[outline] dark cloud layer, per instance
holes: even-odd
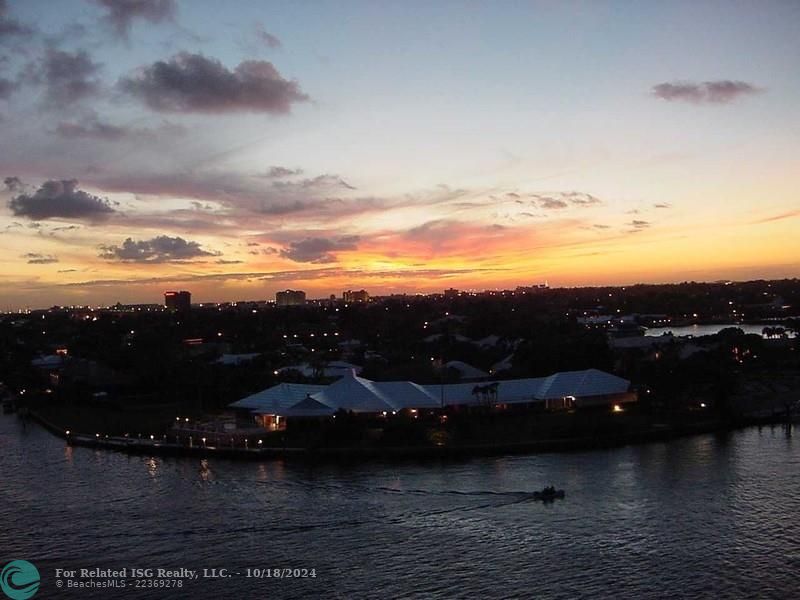
[[[348,236],[335,239],[317,237],[305,239],[301,241],[291,242],[288,247],[280,251],[280,256],[287,258],[296,262],[304,262],[320,264],[333,262],[337,259],[333,253],[340,251],[355,250],[359,240],[359,236]]]
[[[9,207],[15,216],[20,216],[35,220],[44,220],[54,218],[97,220],[108,216],[116,211],[108,201],[79,189],[77,180],[47,180],[37,191],[32,194],[21,193],[10,200]],[[22,185],[18,178],[10,177],[5,180],[7,188],[17,191]]]
[[[106,9],[107,13],[104,18],[113,28],[117,33],[126,38],[129,33],[133,22],[138,18],[154,24],[172,19],[176,13],[176,5],[174,0],[91,0],[96,4]]]
[[[298,83],[284,78],[269,61],[244,61],[231,71],[218,60],[184,52],[176,55],[167,61],[159,61],[140,69],[132,75],[121,80],[119,84],[122,90],[138,98],[154,110],[166,112],[190,112],[213,113],[240,112],[261,112],[277,114],[288,114],[293,103],[306,101],[310,98],[301,91]]]
[[[699,83],[687,82],[667,82],[654,85],[651,91],[654,96],[669,101],[680,101],[698,104],[723,104],[732,102],[740,97],[759,93],[761,89],[748,82],[727,80],[718,80]]]
[[[101,258],[108,260],[125,262],[148,263],[182,262],[196,258],[219,255],[215,253],[203,250],[198,242],[188,241],[180,237],[159,236],[148,240],[136,241],[129,237],[120,245],[102,246]]]
[[[40,60],[29,67],[27,77],[28,81],[44,86],[44,104],[50,108],[62,108],[99,93],[101,85],[98,75],[101,65],[94,62],[86,51],[80,50],[73,52],[64,51],[52,47],[47,49],[44,55]]]

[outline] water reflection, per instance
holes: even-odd
[[[199,471],[200,479],[204,482],[209,482],[212,477],[212,473],[208,463],[207,459],[201,459],[200,464]]]
[[[152,457],[145,460],[145,464],[149,475],[154,479],[156,478],[159,464],[158,458]]]

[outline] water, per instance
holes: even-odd
[[[645,334],[647,336],[660,336],[666,333],[671,333],[675,336],[692,336],[696,337],[708,335],[714,335],[726,328],[735,327],[740,329],[747,334],[755,334],[761,336],[764,328],[772,325],[756,324],[741,324],[730,323],[726,324],[695,325],[674,327],[648,328]],[[787,331],[787,337],[794,337],[793,333]],[[780,323],[774,326],[782,326]]]
[[[458,462],[308,466],[281,462],[253,463],[135,456],[70,447],[33,424],[24,429],[16,417],[0,415],[0,565],[13,558],[34,561],[43,575],[39,597],[112,598],[421,597],[652,598],[656,597],[797,598],[800,561],[800,446],[783,427],[750,428],[725,436],[705,435],[675,441],[602,451],[477,459]],[[181,590],[88,590],[54,593],[53,569],[82,567],[204,568],[285,567],[315,569],[315,579],[231,579],[187,581]],[[567,491],[567,499],[546,505],[531,500],[530,492],[551,483]]]

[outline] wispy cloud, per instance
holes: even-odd
[[[71,52],[50,47],[38,61],[29,65],[23,77],[24,81],[44,86],[44,107],[51,109],[60,110],[87,98],[97,95],[101,89],[101,82],[99,78],[100,64],[93,61],[85,50],[78,50]]]
[[[36,253],[26,253],[21,257],[27,259],[27,264],[50,264],[59,262],[59,259],[55,256],[51,255],[47,255]]]
[[[93,0],[91,1],[107,10],[104,19],[113,29],[116,33],[126,39],[134,22],[138,19],[154,24],[173,19],[177,11],[177,7],[174,0]]]
[[[752,224],[759,224],[789,219],[800,217],[800,210],[795,210],[778,214],[752,221]]]
[[[168,122],[164,122],[156,128],[141,128],[118,125],[102,121],[95,114],[76,121],[60,121],[54,132],[61,137],[68,139],[86,139],[104,141],[117,141],[125,139],[154,139],[161,135],[178,136],[186,133],[186,129],[179,125]]]
[[[255,30],[256,38],[265,46],[271,49],[276,49],[282,46],[281,40],[278,37],[267,31],[262,23],[256,23]]]
[[[668,101],[680,101],[698,104],[724,104],[729,103],[741,97],[760,93],[762,89],[750,83],[730,80],[717,80],[698,83],[690,82],[666,82],[652,86],[651,93],[656,97]]]

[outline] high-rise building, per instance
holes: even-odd
[[[306,302],[306,292],[299,290],[286,290],[276,292],[276,306],[285,306],[304,305]]]
[[[369,293],[364,289],[356,291],[348,290],[343,292],[343,302],[369,302]]]
[[[165,306],[168,310],[182,312],[190,310],[191,306],[191,293],[187,291],[167,291],[164,295],[165,300],[164,301]]]

